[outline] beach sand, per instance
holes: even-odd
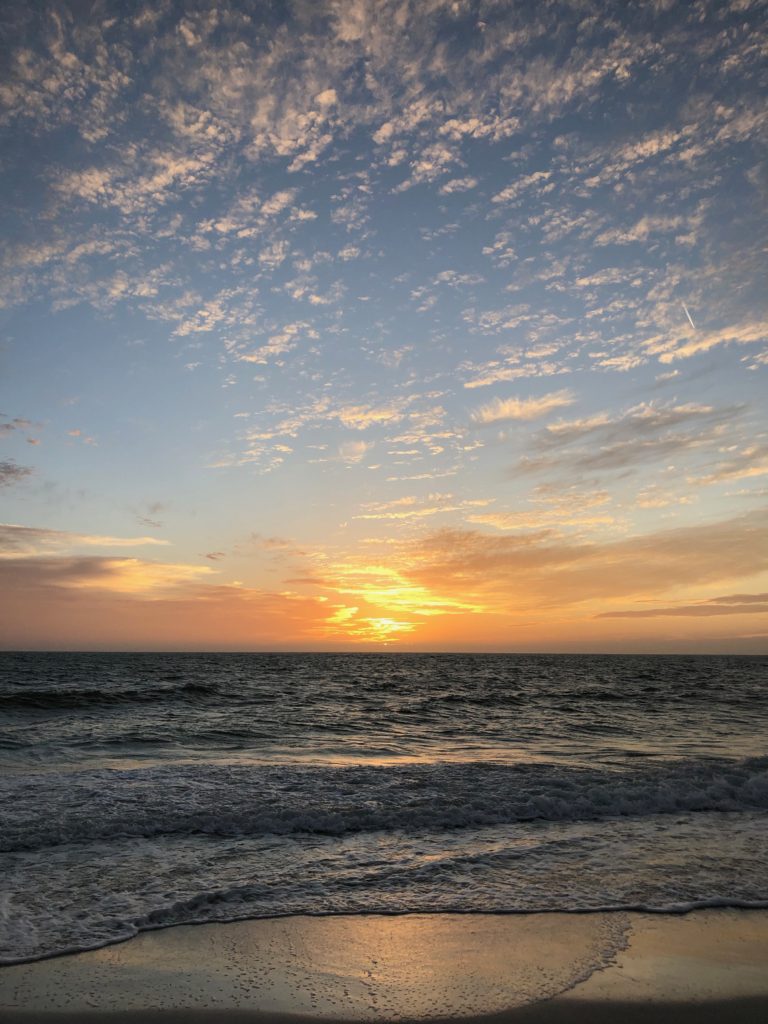
[[[680,916],[636,913],[511,915],[444,915],[301,917],[181,927],[145,933],[126,943],[89,952],[0,969],[0,1015],[4,1023],[167,1024],[240,1024],[273,1021],[444,1021],[460,1019],[516,1024],[556,1024],[560,1022],[755,1022],[768,1020],[768,911],[711,909]]]

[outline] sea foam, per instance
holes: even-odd
[[[682,812],[768,810],[768,757],[739,760],[688,760],[645,765],[622,770],[573,768],[555,764],[494,764],[484,763],[352,767],[250,766],[164,766],[124,771],[106,769],[8,778],[0,782],[0,850],[8,852],[113,838],[193,835],[230,836],[311,833],[339,836],[351,833],[398,829],[457,829],[538,820],[573,821]]]

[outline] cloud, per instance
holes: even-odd
[[[235,554],[258,555],[267,552],[271,558],[280,559],[296,556],[303,556],[304,552],[292,540],[278,536],[266,536],[254,531],[244,540],[236,545]]]
[[[14,593],[15,602],[9,602],[0,621],[0,645],[50,649],[166,650],[171,649],[221,650],[274,649],[276,638],[287,647],[318,647],[318,626],[327,616],[327,605],[318,598],[215,582],[217,571],[211,567],[171,566],[126,559],[48,558],[0,560],[0,590]]]
[[[39,430],[43,428],[43,424],[38,422],[33,422],[23,417],[16,417],[12,419],[0,413],[0,425],[0,439],[4,438],[9,438],[17,432],[23,435],[29,444],[39,444],[38,439],[28,436],[31,429]]]
[[[334,411],[333,415],[348,429],[359,430],[365,430],[372,426],[388,423],[396,423],[401,421],[405,414],[402,407],[402,403],[394,404],[380,406],[356,405],[345,406]]]
[[[546,415],[556,409],[573,404],[575,398],[574,393],[566,389],[546,394],[537,398],[524,399],[512,398],[503,400],[498,398],[476,409],[472,414],[473,422],[484,425],[488,425],[511,420],[531,420]]]
[[[0,524],[0,558],[9,554],[33,556],[53,551],[72,550],[83,547],[93,547],[116,548],[165,545],[170,543],[166,540],[150,536],[134,537],[118,537],[93,534],[87,534],[10,524]]]
[[[155,529],[159,529],[163,527],[163,522],[157,518],[159,514],[166,510],[166,506],[164,502],[156,501],[148,503],[145,507],[145,511],[135,511],[136,519],[144,526],[148,526]]]
[[[704,450],[723,437],[724,432],[742,410],[742,405],[717,408],[696,403],[672,404],[641,403],[617,415],[601,412],[581,419],[551,423],[533,437],[533,449],[540,454],[522,457],[518,469],[525,471],[564,469],[570,474],[586,471],[600,471],[622,469],[672,456],[685,451]]]
[[[284,325],[269,336],[267,343],[253,350],[238,352],[236,357],[239,361],[260,364],[266,364],[280,356],[295,349],[302,338],[313,340],[318,339],[318,333],[308,321],[296,321]]]
[[[179,192],[198,188],[207,183],[215,172],[216,152],[210,149],[195,154],[179,151],[157,149],[139,157],[132,151],[125,153],[123,161],[110,167],[94,167],[83,170],[65,172],[55,181],[53,186],[63,199],[69,202],[91,203],[100,206],[113,206],[126,215],[142,214],[177,198]]]
[[[719,422],[729,419],[743,407],[738,406],[716,409],[712,406],[696,403],[674,404],[660,404],[643,402],[615,416],[603,412],[581,419],[568,421],[560,420],[547,425],[538,437],[540,447],[557,447],[591,435],[599,435],[601,442],[628,440],[692,422],[712,420]]]
[[[689,482],[696,484],[716,484],[736,480],[758,477],[768,474],[768,443],[761,441],[759,443],[746,445],[742,448],[730,451],[728,455],[716,458],[712,469],[700,476],[690,475]]]
[[[603,368],[608,369],[615,370],[619,372],[627,372],[640,366],[646,362],[645,358],[636,354],[626,353],[618,356],[606,357],[598,360],[597,365]]]
[[[673,232],[679,229],[684,224],[684,220],[681,216],[673,215],[645,215],[633,225],[627,228],[614,228],[604,231],[595,238],[596,245],[606,245],[611,244],[624,245],[640,241],[645,242],[652,234]]]
[[[9,486],[18,483],[32,474],[33,470],[29,467],[23,466],[18,464],[12,459],[0,460],[0,488]]]
[[[364,441],[349,441],[341,444],[339,448],[339,456],[340,460],[349,464],[357,463],[361,461],[372,446]]]
[[[700,330],[686,340],[678,339],[658,340],[648,343],[647,350],[651,355],[657,355],[661,363],[668,364],[680,359],[689,358],[694,355],[708,351],[720,345],[764,343],[768,338],[768,325],[763,322],[750,322],[722,328],[712,331]]]
[[[187,646],[254,646],[284,636],[294,643],[310,643],[312,636],[331,641],[379,643],[404,635],[418,636],[423,627],[447,617],[458,622],[449,629],[454,638],[468,618],[503,629],[531,613],[539,618],[549,609],[568,609],[570,614],[600,615],[609,601],[650,598],[725,581],[752,577],[768,571],[768,550],[759,542],[768,524],[766,509],[734,519],[692,527],[655,532],[608,543],[563,542],[546,529],[513,536],[494,536],[467,529],[447,529],[393,545],[385,563],[370,557],[320,558],[321,571],[294,581],[321,591],[320,596],[304,597],[286,590],[278,594],[216,583],[213,568],[111,556],[43,556],[0,559],[0,586],[17,597],[0,632],[25,640],[29,632],[26,617],[34,606],[47,624],[46,640],[64,644],[116,642],[126,623],[152,647],[173,640]],[[711,600],[712,606],[759,610],[764,594],[735,594]]]
[[[335,89],[330,88],[323,91],[315,96],[315,102],[321,107],[327,107],[335,105],[338,101],[338,97]]]
[[[533,511],[501,512],[474,514],[467,517],[468,522],[491,526],[502,531],[516,531],[537,530],[554,526],[575,526],[585,528],[610,525],[615,522],[615,517],[605,513],[585,513],[575,510],[569,515],[546,510]]]
[[[573,488],[560,491],[544,487],[535,489],[529,503],[529,508],[516,511],[497,511],[485,513],[473,513],[467,517],[468,522],[492,526],[501,531],[538,531],[555,527],[577,527],[582,530],[613,525],[617,517],[605,510],[605,506],[611,503],[610,495],[605,491],[580,491]]]
[[[433,280],[433,284],[445,284],[453,288],[457,288],[470,285],[475,285],[483,283],[485,279],[480,275],[473,273],[464,273],[450,269],[441,272],[436,275]]]
[[[534,319],[530,314],[528,305],[522,304],[499,309],[478,310],[474,308],[469,308],[463,311],[462,316],[466,323],[470,325],[470,330],[474,333],[492,335],[508,330],[513,330]]]
[[[701,617],[724,615],[760,614],[768,612],[768,594],[735,595],[713,598],[701,603],[692,605],[679,605],[668,607],[603,612],[595,617],[600,618],[650,618],[666,616]]]
[[[508,609],[562,607],[626,597],[656,598],[683,588],[707,586],[724,581],[746,579],[768,571],[768,547],[761,541],[768,523],[768,510],[763,509],[746,515],[712,523],[661,530],[618,540],[589,543],[563,540],[546,529],[511,535],[489,535],[480,531],[444,529],[413,542],[406,550],[413,578],[439,593],[458,593],[486,601],[490,605]]]
[[[518,258],[518,254],[512,244],[513,234],[508,231],[503,231],[496,234],[492,243],[487,245],[482,248],[482,253],[490,258],[496,267],[502,269],[507,267],[514,263]]]
[[[387,621],[396,621],[392,616],[405,614],[423,618],[467,612],[475,613],[484,610],[481,604],[453,595],[441,594],[417,581],[406,571],[397,566],[388,565],[352,557],[342,561],[326,564],[324,568],[323,590],[343,597],[345,601],[352,599],[361,606],[361,616],[370,616],[378,611],[375,617]]]
[[[71,590],[101,590],[115,594],[150,595],[203,580],[215,570],[208,567],[184,564],[150,562],[136,558],[99,556],[58,556],[36,555],[32,557],[3,557],[0,561],[0,572],[8,584],[15,589],[44,588],[50,587]]]
[[[439,133],[457,141],[470,138],[475,139],[486,139],[495,142],[515,134],[522,127],[519,119],[515,117],[499,117],[491,113],[486,113],[481,116],[474,116],[463,118],[450,118],[440,126]]]
[[[288,258],[290,251],[290,246],[287,240],[283,239],[273,242],[259,253],[258,260],[261,265],[270,269],[274,269],[282,264]]]
[[[551,171],[537,171],[521,177],[512,183],[500,192],[493,196],[492,203],[508,203],[515,199],[523,192],[543,182],[547,182],[551,176]]]
[[[279,190],[275,193],[261,205],[260,213],[265,217],[273,217],[287,208],[293,203],[298,193],[298,189],[293,188]]]
[[[362,506],[363,511],[355,515],[353,519],[364,520],[404,521],[420,519],[440,514],[470,510],[491,504],[494,499],[459,499],[452,494],[432,493],[423,498],[412,495],[408,495],[385,502],[369,502]]]
[[[131,50],[110,40],[94,25],[72,22],[65,12],[54,12],[46,21],[44,31],[39,33],[33,48],[24,36],[40,27],[34,11],[21,9],[12,13],[17,46],[8,54],[7,69],[0,93],[2,104],[0,120],[7,124],[17,122],[31,124],[39,131],[51,131],[61,124],[72,125],[87,142],[97,142],[107,137],[122,120],[116,109],[124,91],[130,83]]]
[[[441,194],[446,195],[471,190],[477,187],[479,181],[475,178],[470,176],[462,178],[455,178],[450,180],[442,185],[439,190]]]
[[[496,382],[547,377],[569,372],[567,365],[549,360],[543,360],[532,362],[522,362],[523,352],[505,350],[500,352],[505,358],[490,360],[484,364],[476,365],[466,363],[459,367],[459,371],[473,374],[462,384],[466,389],[490,386]],[[529,352],[525,355],[534,354]]]

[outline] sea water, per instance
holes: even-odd
[[[768,659],[755,657],[331,654],[150,654],[2,653],[0,665],[0,963],[19,962],[121,941],[141,931],[175,924],[297,914],[467,912],[511,913],[621,909],[679,912],[702,906],[768,906]]]

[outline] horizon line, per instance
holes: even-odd
[[[217,655],[306,655],[357,656],[362,655],[485,656],[561,656],[610,657],[639,656],[666,657],[768,657],[768,650],[755,652],[678,650],[673,651],[643,650],[614,651],[608,650],[481,650],[463,649],[449,650],[331,649],[160,649],[76,648],[0,648],[0,654],[57,654],[188,655],[202,654]]]

